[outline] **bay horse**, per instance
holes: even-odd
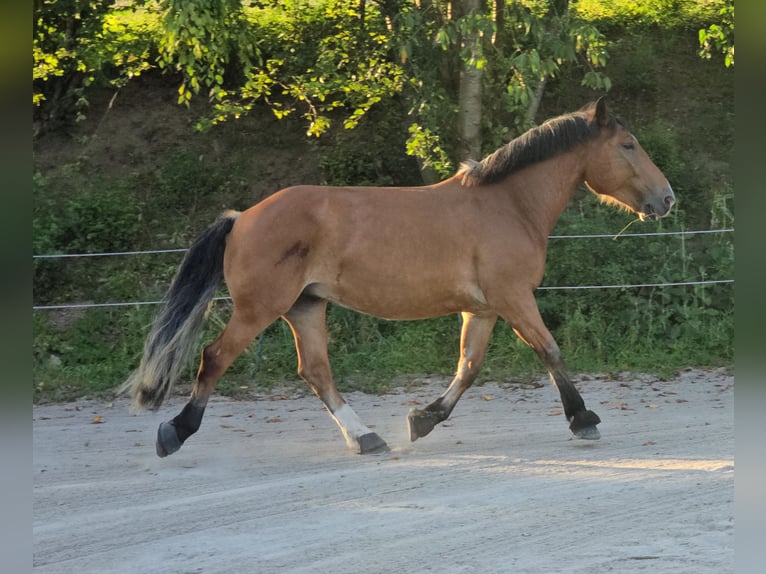
[[[133,394],[133,409],[158,409],[180,375],[202,327],[208,305],[224,280],[234,305],[230,320],[218,337],[204,348],[191,397],[176,418],[160,424],[155,447],[160,458],[176,452],[199,427],[213,386],[242,351],[268,326],[280,317],[289,324],[296,344],[299,375],[326,406],[351,448],[360,453],[387,452],[387,443],[360,420],[335,387],[327,354],[326,307],[330,302],[385,319],[409,320],[461,313],[460,358],[454,379],[439,397],[423,409],[411,409],[406,417],[411,441],[423,437],[448,417],[478,375],[495,322],[500,316],[538,356],[559,392],[571,433],[582,439],[600,439],[599,416],[589,409],[565,371],[559,347],[542,320],[533,294],[543,278],[548,236],[577,187],[584,184],[605,202],[623,207],[643,220],[667,216],[676,199],[669,183],[622,121],[609,112],[602,98],[575,112],[553,118],[521,135],[482,160],[465,162],[454,176],[433,185],[414,187],[332,187],[308,185],[285,188],[243,212],[227,211],[194,241],[172,282],[146,341],[140,364],[121,389]]]

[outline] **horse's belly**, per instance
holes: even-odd
[[[477,285],[456,285],[449,288],[443,284],[430,284],[426,282],[416,285],[409,285],[404,281],[393,281],[364,285],[347,282],[334,285],[316,284],[311,287],[312,294],[357,311],[385,319],[400,320],[410,320],[434,317],[465,311],[472,312],[479,312],[487,309],[487,303],[481,290]]]

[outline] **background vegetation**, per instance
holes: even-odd
[[[292,183],[415,185],[449,174],[462,159],[489,153],[537,121],[574,109],[608,91],[610,105],[633,124],[635,133],[671,182],[679,198],[678,209],[663,222],[631,226],[629,232],[733,228],[733,3],[722,0],[621,0],[453,2],[388,0],[87,2],[62,0],[35,2],[33,253],[95,253],[183,247],[225,207],[243,208]],[[730,364],[733,352],[733,285],[538,291],[540,311],[559,342],[570,371],[651,371],[663,377],[682,367]],[[34,310],[34,398],[41,402],[112,391],[137,363],[153,305]],[[654,283],[733,278],[732,234],[709,235],[551,240],[544,286]],[[341,386],[380,391],[404,373],[449,373],[454,369],[458,347],[458,318],[448,317],[412,323],[383,321],[335,308],[329,318],[333,366]],[[166,254],[35,260],[34,297],[37,306],[157,300],[163,293],[182,255]],[[295,378],[295,353],[288,327],[277,322],[238,360],[217,388],[235,394],[250,386]],[[542,373],[536,358],[505,325],[497,325],[482,378],[488,380]],[[603,207],[585,191],[579,192],[557,226],[555,234],[617,233],[632,217]],[[229,303],[221,300],[213,309],[205,340],[226,323]]]

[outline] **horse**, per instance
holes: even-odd
[[[501,317],[538,356],[559,394],[570,431],[579,439],[599,440],[599,416],[589,409],[565,370],[559,346],[543,322],[533,294],[543,278],[548,236],[576,189],[583,184],[602,200],[636,214],[640,220],[666,217],[676,200],[669,182],[619,117],[610,113],[602,97],[578,110],[549,120],[519,136],[480,161],[465,161],[454,175],[434,185],[407,187],[340,187],[302,185],[284,188],[244,211],[226,211],[193,242],[174,277],[146,339],[140,364],[119,390],[133,395],[132,410],[158,409],[180,377],[204,323],[205,313],[218,288],[225,282],[234,306],[230,319],[216,340],[204,347],[191,396],[177,417],[158,425],[156,452],[162,458],[175,452],[199,429],[211,391],[229,366],[274,320],[284,319],[294,334],[299,376],[322,401],[352,450],[364,454],[390,451],[386,442],[363,422],[340,394],[333,380],[327,349],[326,310],[329,302],[381,318],[393,320],[413,320],[453,314],[461,314],[460,353],[456,374],[442,394],[423,409],[411,408],[406,417],[410,441],[424,437],[451,414],[462,394],[471,386],[479,373],[496,320]]]

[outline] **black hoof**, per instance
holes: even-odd
[[[419,438],[427,436],[442,419],[436,412],[411,408],[407,416],[407,423],[409,434],[409,439],[413,442]]]
[[[589,440],[596,440],[600,438],[600,432],[595,426],[601,422],[601,420],[594,412],[582,410],[576,413],[573,417],[570,425],[570,429],[577,438]]]
[[[178,437],[175,427],[172,422],[162,422],[159,426],[157,435],[156,448],[157,455],[162,458],[163,458],[179,450],[183,443]]]
[[[360,448],[359,454],[381,454],[390,452],[390,449],[385,441],[375,432],[365,434],[358,438],[359,450]]]

